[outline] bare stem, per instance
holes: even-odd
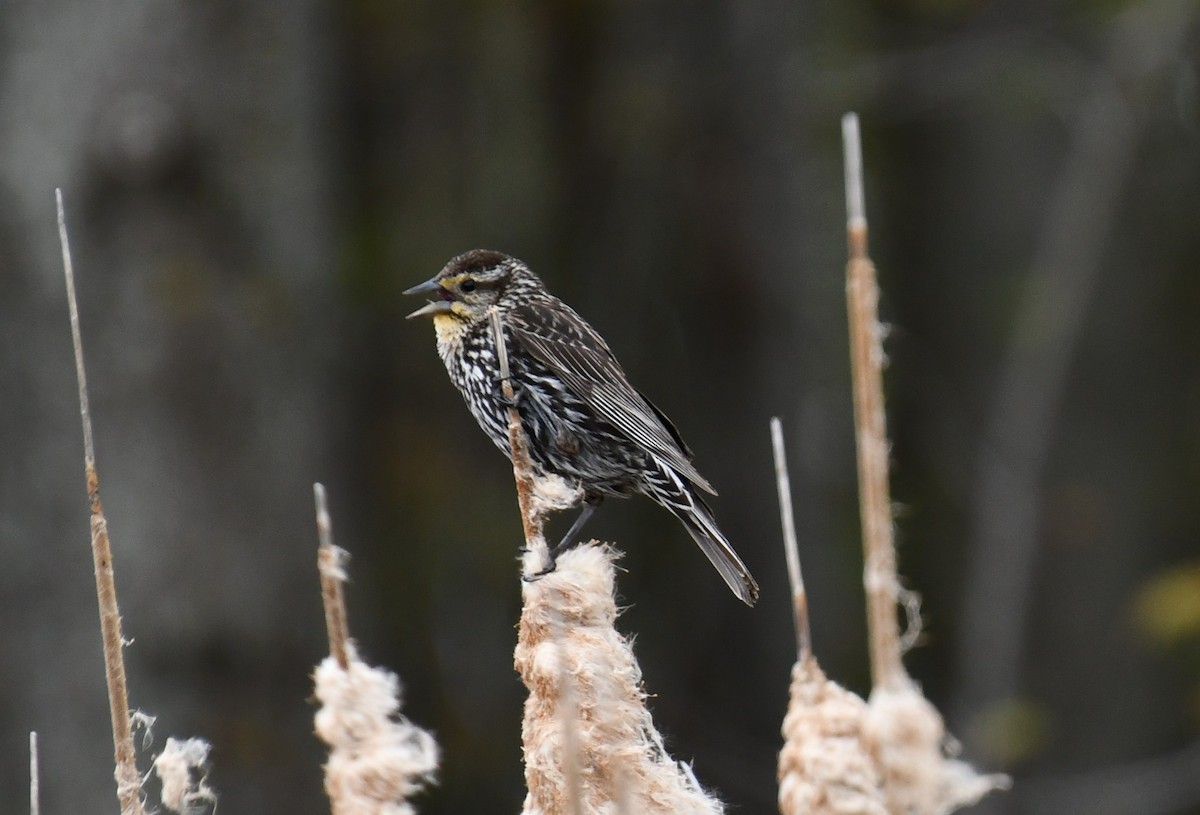
[[[889,484],[888,460],[889,448],[886,431],[882,375],[884,357],[878,315],[879,292],[874,268],[867,251],[867,223],[864,211],[861,148],[857,116],[851,112],[843,118],[843,129],[848,215],[847,223],[849,254],[846,274],[861,515],[864,545],[864,582],[867,598],[872,676],[875,687],[891,686],[905,678],[901,655],[897,608],[898,587]]]
[[[802,661],[811,657],[812,651],[807,597],[801,570],[791,496],[790,480],[788,471],[781,423],[779,417],[773,417],[770,421],[777,484],[789,582],[792,590],[793,608],[797,640],[798,657]]]
[[[116,590],[112,555],[106,520],[101,505],[96,467],[79,321],[63,199],[61,189],[56,189],[57,214],[75,355],[85,452],[85,474],[91,513],[91,538],[114,746],[115,776],[122,815],[140,815],[143,811],[141,796],[141,777],[137,768],[128,701],[123,651],[124,642]]]
[[[502,393],[508,403],[508,430],[512,463],[528,556],[524,565],[525,573],[539,572],[549,564],[549,552],[544,537],[541,511],[536,508],[533,500],[534,490],[533,466],[528,451],[528,445],[519,414],[515,407],[515,393],[511,384],[508,354],[499,312],[493,307],[489,314],[496,347]],[[561,725],[562,751],[560,765],[564,780],[566,815],[581,815],[584,811],[584,790],[582,772],[582,748],[578,722],[579,706],[573,677],[566,664],[566,658],[560,646],[558,653],[558,697],[555,711]],[[555,640],[560,644],[565,642],[564,634],[556,624],[552,629]],[[525,741],[530,738],[528,724],[523,727]],[[526,614],[531,603],[527,594]]]
[[[68,298],[70,321],[74,343],[76,369],[83,430],[85,462],[94,462],[94,448],[87,389],[85,369],[82,355],[81,334],[74,282],[73,267],[70,253],[62,192],[60,188],[56,188],[56,199],[59,233]],[[89,495],[91,495],[91,486],[89,482]]]
[[[847,225],[849,230],[863,229],[864,237],[867,223],[865,212],[865,200],[862,167],[861,141],[857,114],[849,113],[842,118],[844,147],[845,179],[845,192],[847,207]],[[865,254],[865,243],[862,250]]]
[[[316,513],[316,520],[319,538],[318,565],[330,652],[344,671],[349,669],[348,643],[349,639],[348,620],[344,595],[344,583],[346,579],[344,568],[348,553],[333,543],[331,516],[328,511],[325,488],[319,481],[313,485]]]
[[[31,731],[29,735],[30,770],[30,815],[40,815],[40,809],[38,751],[38,739],[36,731]]]
[[[549,555],[543,532],[542,516],[533,506],[534,472],[528,449],[528,445],[518,412],[514,406],[515,395],[511,384],[506,343],[498,311],[493,306],[490,315],[500,371],[502,392],[508,403],[508,431],[514,475],[526,546],[532,556],[532,563],[526,562],[526,572],[543,569],[548,563]]]

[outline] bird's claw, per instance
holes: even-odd
[[[547,565],[535,572],[528,572],[522,575],[522,580],[527,583],[532,583],[552,573],[556,570],[556,561],[553,557],[549,557]]]

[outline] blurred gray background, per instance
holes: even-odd
[[[609,502],[588,531],[627,550],[620,588],[656,715],[673,751],[742,813],[775,812],[775,760],[793,645],[768,439],[768,416],[784,417],[819,659],[831,676],[864,695],[868,689],[843,282],[845,243],[839,116],[852,109],[863,118],[869,216],[890,333],[887,383],[902,573],[924,598],[925,640],[906,662],[980,767],[1013,773],[1017,788],[977,809],[987,813],[1200,813],[1200,7],[1194,2],[906,0],[779,2],[234,2],[9,0],[0,7],[0,608],[0,799],[24,811],[28,730],[40,731],[44,813],[116,811],[74,376],[53,205],[54,186],[64,188],[72,233],[98,455],[123,610],[132,705],[159,716],[153,753],[170,733],[211,739],[221,813],[325,813],[309,674],[324,652],[310,484],[327,483],[338,541],[351,550],[350,623],[367,657],[404,677],[407,715],[435,731],[445,751],[441,785],[418,802],[422,813],[517,812],[523,794],[518,730],[523,691],[512,669],[520,528],[509,467],[473,423],[435,357],[431,326],[402,321],[417,304],[398,294],[470,247],[498,248],[522,257],[607,337],[634,381],[674,418],[715,486],[717,517],[763,585],[758,609],[741,607],[671,516],[645,501]]]

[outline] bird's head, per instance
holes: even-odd
[[[473,250],[453,258],[434,278],[402,292],[407,295],[426,295],[434,298],[424,306],[411,313],[407,317],[432,316],[438,325],[447,322],[471,324],[487,319],[490,307],[498,303],[515,276],[532,275],[521,262],[505,254],[490,250]]]

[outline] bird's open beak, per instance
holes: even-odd
[[[422,316],[432,316],[449,313],[453,302],[449,297],[449,293],[434,278],[403,291],[403,295],[426,295],[435,294],[442,298],[431,302],[407,315],[406,319]]]

